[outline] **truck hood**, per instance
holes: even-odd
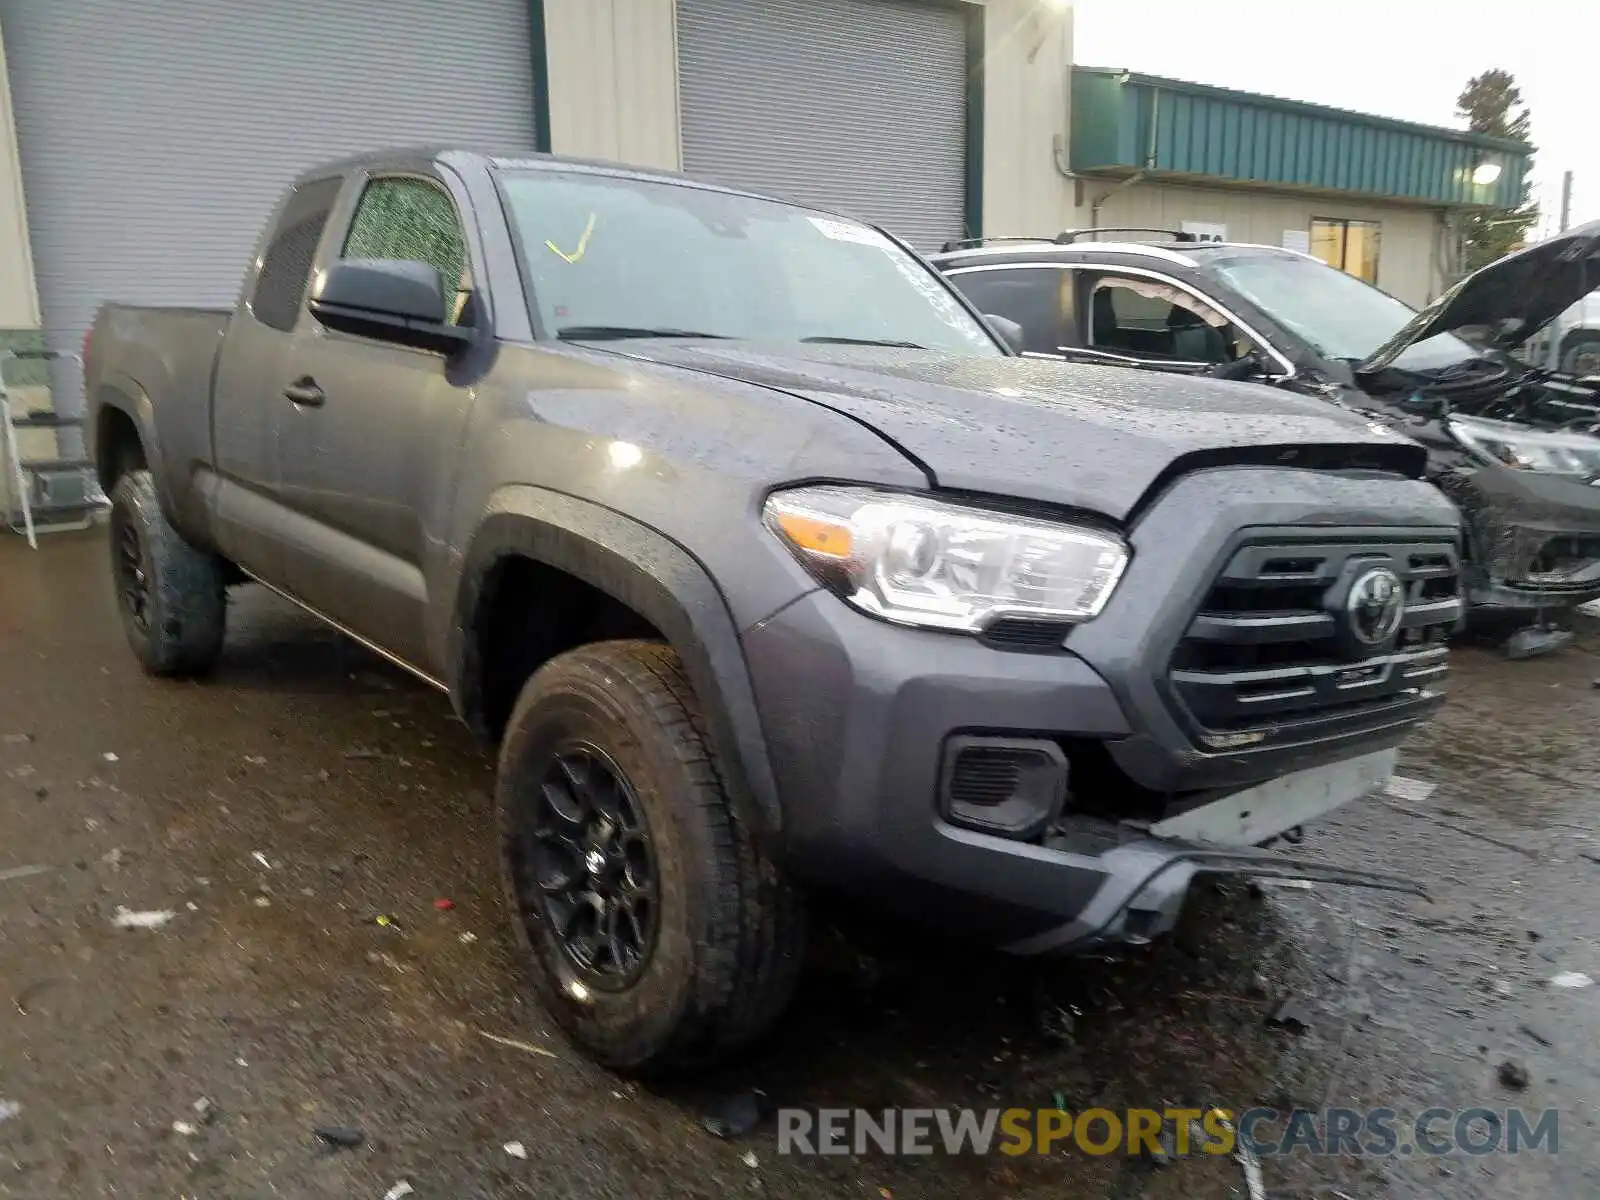
[[[1378,372],[1388,366],[1408,347],[1441,333],[1471,330],[1471,340],[1504,352],[1516,348],[1600,285],[1600,225],[1599,221],[1586,224],[1506,256],[1474,273],[1432,302],[1398,333],[1355,368],[1360,375]]]
[[[1426,453],[1412,441],[1334,405],[1262,386],[1019,357],[959,357],[924,351],[818,345],[773,347],[742,343],[656,341],[628,343],[627,356],[778,390],[829,408],[872,428],[921,465],[938,487],[1013,496],[1101,513],[1119,521],[1129,518],[1152,487],[1186,470],[1222,465],[1271,464],[1331,469],[1378,468],[1420,478]]]

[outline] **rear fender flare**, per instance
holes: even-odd
[[[162,507],[170,515],[174,510],[170,481],[164,467],[161,444],[158,438],[152,401],[142,386],[135,380],[119,373],[111,373],[100,382],[96,390],[92,407],[94,418],[85,429],[86,447],[96,466],[97,475],[103,481],[107,464],[102,459],[105,448],[100,445],[100,414],[107,409],[117,410],[129,418],[137,431],[146,463],[153,478]]]
[[[776,833],[782,826],[781,808],[737,627],[723,597],[707,570],[683,547],[641,523],[599,505],[539,488],[517,485],[494,494],[464,556],[450,626],[444,636],[450,693],[462,718],[480,737],[488,733],[482,705],[484,670],[473,632],[484,585],[498,561],[520,555],[572,575],[624,604],[648,620],[680,655],[690,680],[703,704],[730,796],[764,834]]]

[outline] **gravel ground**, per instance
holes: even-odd
[[[1270,1196],[1568,1197],[1600,1192],[1593,1128],[1600,1063],[1600,989],[1552,987],[1559,972],[1599,973],[1600,838],[1592,732],[1600,704],[1597,628],[1554,657],[1513,664],[1480,647],[1460,651],[1447,714],[1405,751],[1406,794],[1364,800],[1307,833],[1306,849],[1334,861],[1412,873],[1430,898],[1334,888],[1209,889],[1171,943],[1111,960],[1024,965],[904,939],[891,951],[857,924],[824,929],[794,1012],[762,1050],[711,1079],[647,1091],[583,1062],[524,994],[500,910],[490,815],[491,764],[437,695],[254,588],[238,591],[225,664],[207,683],[152,682],[134,666],[111,609],[99,533],[0,544],[0,1197],[380,1197],[402,1179],[421,1197],[1020,1197],[1216,1198],[1247,1194],[1239,1163],[1195,1156],[1167,1167],[1118,1157],[779,1157],[772,1121],[734,1142],[710,1137],[701,1119],[726,1096],[757,1087],[775,1104],[812,1106],[1391,1107],[1407,1119],[1429,1107],[1559,1110],[1559,1153],[1367,1157],[1297,1153],[1262,1164]],[[319,1152],[316,1124],[360,1129],[360,1147]],[[160,930],[115,929],[122,908],[174,913]],[[1294,1032],[1265,1021],[1291,998],[1309,1027]],[[1510,1089],[1498,1076],[1507,1059],[1527,1068],[1527,1086]]]

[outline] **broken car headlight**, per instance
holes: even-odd
[[[1482,418],[1451,416],[1446,426],[1458,442],[1482,458],[1510,468],[1588,478],[1600,475],[1600,439],[1584,434],[1540,430],[1514,424]]]
[[[978,632],[1000,616],[1078,623],[1101,613],[1130,559],[1127,545],[1113,533],[1090,527],[1001,513],[909,495],[838,486],[807,486],[776,492],[765,502],[764,521],[816,578],[859,609],[897,623],[964,632]]]

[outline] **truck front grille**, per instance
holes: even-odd
[[[1171,699],[1203,747],[1222,749],[1293,742],[1373,728],[1410,718],[1419,701],[1428,700],[1448,669],[1447,638],[1463,616],[1458,545],[1437,535],[1322,535],[1292,531],[1254,536],[1236,547],[1204,598],[1173,655],[1168,676]],[[1370,642],[1376,618],[1362,623],[1350,611],[1351,589],[1380,576],[1385,590],[1397,583],[1404,606],[1394,633]]]

